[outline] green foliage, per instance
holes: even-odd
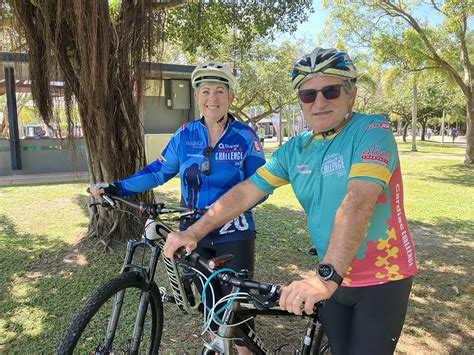
[[[257,121],[262,118],[267,114],[274,112],[279,112],[285,105],[292,105],[296,103],[296,96],[291,84],[290,75],[294,64],[302,54],[302,42],[294,42],[296,43],[284,42],[278,46],[272,46],[267,41],[262,41],[257,45],[253,56],[247,61],[240,64],[239,90],[237,94],[237,101],[232,109],[241,117],[249,118],[245,115],[246,108],[258,106],[262,108],[263,114],[257,117]]]
[[[305,0],[301,1],[291,0],[280,1],[274,0],[260,2],[254,1],[208,1],[191,2],[168,11],[166,23],[166,41],[179,44],[185,51],[193,54],[198,50],[204,51],[213,57],[218,56],[220,44],[224,42],[229,28],[235,29],[235,46],[236,52],[242,52],[252,47],[254,40],[260,37],[271,37],[277,32],[292,32],[296,30],[298,24],[307,19],[307,12],[312,10],[312,1]]]

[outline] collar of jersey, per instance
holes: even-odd
[[[309,147],[313,140],[321,141],[324,140],[331,140],[335,138],[348,124],[351,120],[353,116],[353,112],[352,114],[351,112],[347,120],[344,120],[343,124],[341,124],[337,127],[327,131],[323,132],[317,132],[313,129],[312,134],[307,142],[304,146],[305,149]]]
[[[314,129],[312,132],[314,138],[312,139],[318,140],[322,140],[324,139],[329,140],[335,138],[342,130],[346,125],[346,124],[340,127],[324,132],[316,132]]]
[[[226,127],[231,124],[236,120],[234,116],[230,113],[229,112],[227,113],[228,119],[226,125]],[[200,119],[201,124],[205,125],[205,119],[203,115]]]

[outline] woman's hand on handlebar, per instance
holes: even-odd
[[[315,304],[319,302],[330,298],[336,290],[338,286],[334,281],[323,281],[317,276],[301,280],[292,282],[289,286],[285,287],[280,297],[279,304],[281,308],[297,315],[302,315],[303,310],[308,315],[312,315]]]
[[[115,195],[119,192],[119,188],[117,187],[112,183],[109,183],[101,182],[99,183],[93,184],[89,187],[88,192],[91,193],[96,200],[100,200],[103,194],[106,194]]]
[[[92,185],[88,190],[89,193],[98,201],[105,192],[103,188],[97,189],[96,190],[93,186],[95,185]]]
[[[189,229],[184,231],[178,232],[173,232],[169,233],[165,244],[163,249],[164,255],[168,258],[172,258],[175,253],[179,248],[184,247],[187,253],[191,253],[197,246],[198,239]]]

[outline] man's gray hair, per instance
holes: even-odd
[[[355,83],[349,80],[345,79],[344,78],[342,86],[347,95],[351,95],[355,86]]]

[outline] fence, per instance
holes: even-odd
[[[75,151],[67,140],[44,138],[20,139],[21,162],[22,166],[22,170],[12,170],[10,147],[10,142],[6,139],[0,139],[0,176],[10,175],[33,174],[64,172],[77,172],[88,171],[84,143],[83,138],[74,139]]]

